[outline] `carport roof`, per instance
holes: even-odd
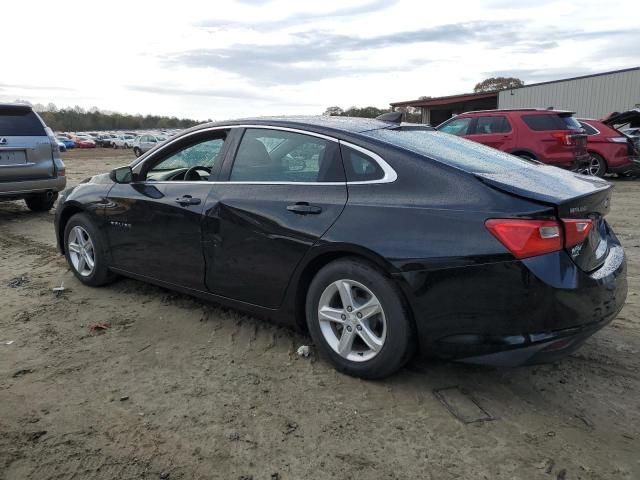
[[[497,99],[498,95],[498,91],[492,91],[494,92],[471,93],[439,97],[395,102],[389,103],[393,107],[404,107],[408,106],[415,107],[437,107],[471,101],[475,100],[495,98]]]

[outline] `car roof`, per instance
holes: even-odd
[[[202,124],[192,128],[191,130],[197,130],[217,126],[250,125],[290,127],[290,128],[313,127],[317,130],[323,130],[336,132],[355,133],[361,133],[367,131],[399,126],[394,123],[368,118],[318,115],[317,116],[287,116],[257,117],[237,119],[221,122],[213,122]]]
[[[500,109],[482,110],[478,110],[461,113],[460,115],[472,114],[483,113],[505,113],[530,112],[542,113],[557,114],[574,114],[575,112],[567,110],[561,110],[538,108],[520,108],[518,109]]]

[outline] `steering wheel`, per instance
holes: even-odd
[[[211,168],[203,166],[197,165],[189,168],[185,171],[184,176],[184,181],[198,180],[202,180],[201,175],[197,174],[197,170],[205,171],[207,174],[211,174]]]

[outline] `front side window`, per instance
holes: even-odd
[[[250,128],[245,131],[238,149],[231,172],[230,181],[265,182],[337,182],[344,181],[344,170],[339,156],[337,143],[313,136],[288,131]]]
[[[147,180],[185,180],[184,175],[188,169],[194,169],[201,179],[206,179],[213,168],[217,165],[220,160],[220,155],[224,142],[224,138],[218,138],[205,140],[188,146],[176,152],[161,160],[149,169],[146,176]],[[199,180],[195,175],[186,180]]]
[[[455,119],[438,128],[442,132],[459,136],[467,135],[472,118],[458,118],[460,119]]]
[[[475,134],[489,134],[504,133],[509,132],[511,128],[505,116],[484,116],[478,118],[476,126]]]

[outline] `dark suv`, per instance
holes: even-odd
[[[34,211],[46,211],[52,208],[58,194],[66,185],[65,167],[61,159],[58,143],[53,133],[29,105],[13,104],[0,104],[0,201],[9,200],[24,199],[28,207]]]
[[[456,116],[435,127],[440,131],[464,137],[523,158],[537,160],[546,164],[579,171],[589,164],[589,155],[587,151],[587,137],[584,133],[580,124],[573,116],[573,112],[537,109],[520,109],[516,110],[493,110],[468,112]]]

